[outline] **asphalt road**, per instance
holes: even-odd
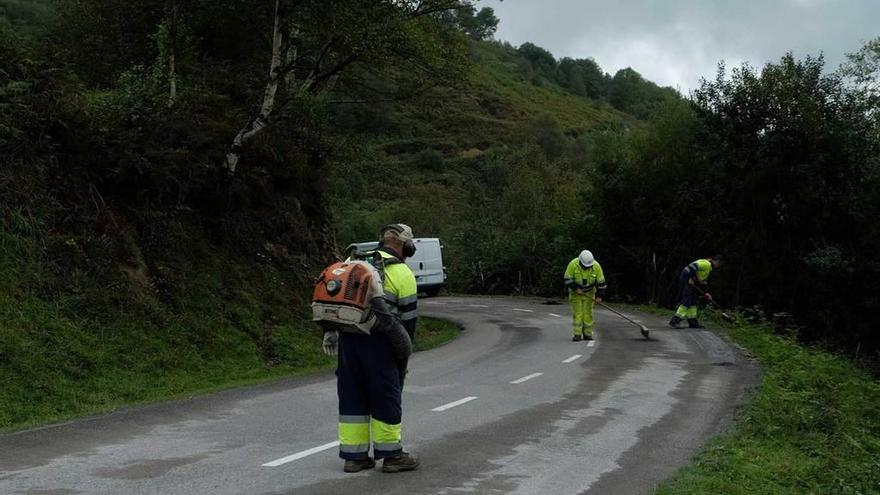
[[[757,367],[710,330],[664,330],[662,318],[628,312],[652,329],[652,341],[643,340],[634,326],[603,310],[597,312],[597,341],[571,343],[569,308],[526,298],[431,298],[420,303],[420,313],[455,320],[467,329],[456,341],[413,358],[404,394],[404,448],[420,455],[424,467],[416,472],[389,474],[373,471],[345,475],[336,450],[336,393],[334,376],[329,374],[146,407],[0,437],[0,494],[324,494],[347,493],[415,494],[504,493],[541,494],[614,494],[651,493],[656,485],[686,463],[705,441],[730,423],[737,403],[758,381]]]

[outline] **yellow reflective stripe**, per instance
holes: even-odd
[[[377,444],[399,444],[401,441],[401,434],[402,428],[400,423],[393,425],[372,418],[371,421],[370,427],[372,431],[373,441]]]
[[[338,431],[340,444],[345,445],[352,446],[356,445],[369,444],[370,440],[370,423],[344,423],[340,422]]]

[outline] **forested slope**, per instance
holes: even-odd
[[[254,3],[247,1],[0,0],[0,421],[0,427],[166,396],[247,379],[278,375],[325,363],[305,305],[311,278],[342,243],[374,238],[378,226],[391,221],[410,223],[418,236],[440,236],[446,244],[451,289],[466,292],[558,295],[561,268],[583,248],[591,248],[606,268],[615,298],[666,303],[673,297],[675,272],[687,261],[716,251],[728,254],[728,265],[712,278],[723,302],[750,307],[786,332],[872,354],[878,346],[872,326],[878,315],[878,199],[877,44],[869,44],[844,72],[825,71],[821,59],[784,59],[761,70],[739,68],[703,85],[691,100],[645,80],[630,68],[608,75],[591,59],[558,59],[533,43],[515,47],[490,40],[498,20],[462,1],[343,2],[330,12],[320,1]]]
[[[712,276],[713,292],[724,305],[746,307],[756,322],[767,320],[779,331],[812,342],[823,342],[876,360],[879,343],[875,329],[880,317],[880,260],[877,253],[880,209],[880,128],[877,90],[880,79],[880,40],[869,43],[843,67],[827,67],[822,58],[785,55],[764,67],[723,67],[685,99],[642,80],[631,70],[595,77],[594,61],[556,60],[542,49],[528,44],[516,49],[495,44],[477,44],[470,50],[481,71],[469,93],[444,94],[425,108],[396,106],[381,116],[390,131],[362,133],[359,152],[339,167],[334,189],[337,238],[344,243],[370,235],[361,227],[390,216],[414,224],[419,235],[439,235],[449,246],[450,283],[454,290],[484,293],[562,295],[559,279],[565,263],[586,247],[594,252],[609,276],[612,297],[671,305],[675,299],[677,271],[694,259],[720,253],[727,257],[726,265]],[[401,131],[412,132],[411,140],[401,140]],[[572,80],[571,67],[582,69]]]
[[[454,217],[438,216],[407,204],[437,205],[424,199],[434,194],[480,212],[485,201],[461,184],[476,177],[498,201],[493,213],[521,203],[505,178],[525,170],[532,156],[576,156],[570,143],[590,132],[616,132],[637,124],[636,119],[611,107],[601,94],[592,99],[568,91],[514,49],[486,41],[498,20],[470,9],[448,11],[456,2],[413,2],[390,12],[382,3],[349,2],[329,13],[320,2],[251,6],[250,2],[125,2],[108,0],[0,1],[0,300],[0,427],[56,418],[326,365],[317,334],[308,322],[307,293],[312,277],[335,252],[337,231],[341,240],[375,237],[377,227],[390,221],[410,221],[420,235],[454,237],[478,220],[461,211]],[[529,180],[562,167],[543,160]],[[480,237],[495,238],[502,223],[480,226]],[[416,5],[436,7],[432,12],[413,10]],[[468,259],[458,247],[452,259]],[[290,64],[272,65],[287,56]]]

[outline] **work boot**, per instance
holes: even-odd
[[[591,341],[593,340],[593,336],[590,334],[586,334],[583,336],[583,340],[586,341]]]
[[[687,319],[689,328],[700,329],[702,329],[706,327],[702,326],[696,318]]]
[[[374,459],[368,457],[364,459],[351,460],[351,459],[345,461],[344,468],[344,472],[349,473],[356,473],[366,469],[372,469],[375,467],[376,463]]]
[[[580,335],[574,335],[572,339],[572,342],[578,342],[582,340],[582,336]]]
[[[420,460],[415,456],[407,452],[403,452],[399,456],[384,459],[382,469],[383,472],[392,473],[415,470],[420,466]]]
[[[668,322],[669,327],[678,329],[682,328],[680,324],[682,320],[679,316],[676,315],[672,317],[672,319]]]

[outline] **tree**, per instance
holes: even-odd
[[[60,0],[59,5],[59,22],[58,27],[59,47],[65,59],[75,66],[79,75],[90,85],[105,87],[111,85],[121,73],[137,65],[149,65],[156,60],[156,45],[151,41],[157,26],[164,21],[167,0],[146,0],[135,2],[116,0]]]
[[[843,65],[840,72],[842,76],[850,79],[860,91],[871,113],[880,120],[880,37],[868,42],[857,52],[847,55],[848,59],[847,63]]]
[[[429,73],[435,84],[453,80],[463,62],[462,51],[454,49],[455,41],[447,38],[447,46],[451,51],[444,52],[428,34],[437,34],[434,16],[470,5],[460,0],[345,0],[336,3],[333,9],[327,9],[324,2],[316,0],[293,3],[288,0],[275,0],[272,18],[272,40],[268,75],[259,110],[237,133],[226,155],[222,168],[234,175],[240,160],[243,147],[263,132],[280,113],[304,98],[328,94],[347,69],[359,62],[372,69],[393,65],[399,65],[401,75],[407,76],[419,86],[426,82],[425,75]]]
[[[530,42],[526,42],[519,47],[518,51],[529,63],[533,72],[533,78],[537,83],[541,79],[552,82],[556,81],[557,62],[551,53],[547,50]]]
[[[596,99],[603,98],[606,94],[606,88],[607,84],[606,77],[597,63],[592,59],[572,59],[567,57],[560,60],[558,68],[560,85],[577,95],[589,98]]]
[[[880,91],[880,37],[868,42],[857,52],[847,55],[848,61],[843,68],[843,74],[854,78],[857,83],[866,85],[874,91]]]
[[[790,54],[758,71],[747,65],[728,71],[722,65],[715,80],[704,81],[689,106],[673,99],[662,101],[652,111],[645,126],[623,136],[599,140],[593,156],[601,190],[592,199],[602,217],[604,246],[632,259],[619,284],[647,297],[668,301],[674,290],[675,272],[693,257],[723,251],[730,262],[717,276],[717,294],[731,305],[761,306],[768,311],[796,314],[802,338],[877,347],[871,324],[880,310],[880,285],[875,282],[880,264],[874,247],[880,240],[880,231],[874,218],[880,215],[880,136],[878,126],[858,89],[844,83],[839,75],[825,73],[822,57],[797,60]],[[630,88],[619,97],[653,93],[631,73],[617,74],[617,89]],[[643,99],[622,100],[626,106],[648,100]]]
[[[648,117],[665,101],[677,99],[679,95],[670,88],[661,88],[652,82],[646,80],[636,71],[631,68],[626,68],[618,71],[610,81],[608,95],[611,105],[620,110],[644,119]]]
[[[492,38],[497,30],[499,19],[496,17],[493,9],[488,7],[484,7],[475,15],[475,27],[469,34],[474,38],[480,40],[484,40]]]

